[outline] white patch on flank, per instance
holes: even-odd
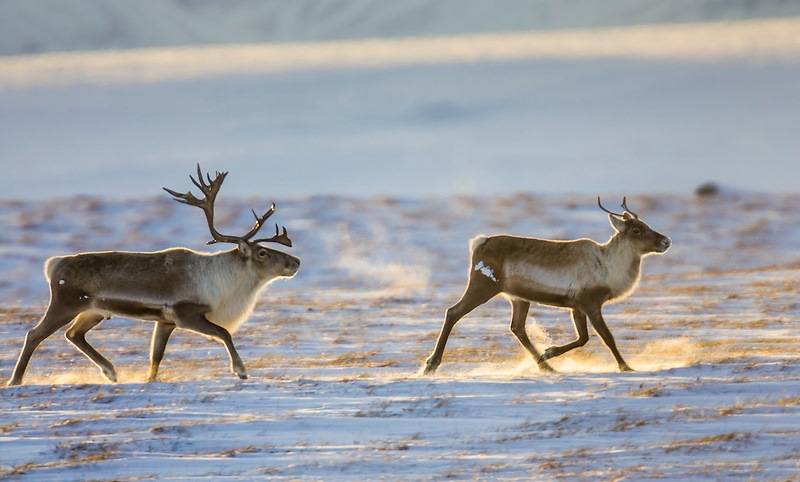
[[[479,271],[485,276],[491,279],[496,282],[498,281],[496,277],[492,268],[484,264],[483,261],[479,261],[474,268],[475,271]]]
[[[586,277],[592,274],[588,269],[584,270],[577,269],[574,265],[559,267],[546,267],[523,261],[524,262],[507,262],[504,266],[504,272],[507,280],[518,280],[530,289],[551,294],[568,296],[573,292],[588,284]]]
[[[65,284],[65,280],[62,279],[58,281],[59,286],[60,285],[64,285]]]

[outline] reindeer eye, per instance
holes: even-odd
[[[638,227],[636,227],[632,229],[632,233],[635,235],[640,235],[641,233],[641,229]]]
[[[263,258],[264,257],[267,255],[267,251],[268,250],[262,249],[258,251],[258,256]]]

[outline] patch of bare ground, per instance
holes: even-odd
[[[654,397],[659,397],[663,395],[665,390],[663,385],[661,383],[649,386],[645,386],[644,384],[640,384],[639,387],[628,392],[628,396],[641,398]]]
[[[357,410],[352,417],[361,418],[376,418],[397,417],[412,414],[416,416],[448,416],[444,412],[450,404],[449,399],[443,396],[434,396],[430,397],[417,398],[399,401],[388,400],[373,404],[368,410]]]
[[[262,451],[267,450],[272,447],[260,447],[253,445],[247,445],[249,446],[240,447],[219,452],[220,457],[234,457],[247,454],[257,453]]]
[[[698,343],[700,348],[699,357],[702,361],[713,362],[739,361],[747,357],[783,357],[792,352],[794,347],[800,342],[800,338],[779,338],[764,337],[760,338],[728,338],[699,341]]]
[[[38,307],[4,306],[0,306],[0,323],[16,323],[31,324],[37,321],[44,313],[46,309],[46,306]]]
[[[800,406],[800,396],[795,396],[791,397],[787,397],[777,400],[777,405],[783,407],[795,407]]]
[[[505,345],[495,342],[488,344],[482,344],[475,346],[458,346],[448,347],[446,357],[446,362],[471,363],[500,363],[513,361],[518,358],[519,354],[516,350],[510,353],[505,349]]]
[[[677,451],[684,451],[688,453],[692,453],[704,451],[725,450],[729,450],[746,445],[751,441],[752,437],[751,433],[733,432],[729,433],[674,441],[662,447],[665,452],[669,453]]]
[[[317,357],[307,357],[292,359],[290,363],[291,367],[316,368],[334,367],[343,368],[384,368],[397,366],[402,362],[415,361],[411,358],[406,358],[400,359],[396,358],[390,359],[380,358],[382,354],[380,350],[369,350],[371,351],[361,352],[356,351],[343,353],[336,355],[329,355],[323,354]],[[250,364],[255,368],[262,364],[258,361],[254,364]],[[282,360],[286,363],[286,358]]]
[[[39,469],[48,469],[69,467],[73,467],[95,463],[114,458],[119,456],[119,444],[107,443],[85,442],[69,443],[71,442],[63,442],[56,446],[55,452],[60,460],[39,463],[35,462],[30,462],[16,466],[4,472],[0,472],[0,478],[24,475]]]
[[[189,432],[187,425],[156,425],[150,428],[150,433],[159,436],[179,436],[188,434]]]
[[[713,288],[707,285],[697,285],[676,285],[663,287],[663,293],[675,296],[678,295],[685,295],[696,296],[712,294],[716,293],[719,289]]]
[[[502,471],[508,469],[509,465],[501,463],[494,463],[492,464],[488,464],[484,465],[479,469],[479,473],[487,475],[497,473]]]
[[[246,360],[246,365],[248,369],[260,369],[267,368],[284,367],[288,365],[294,365],[295,360],[287,358],[286,354],[260,354],[257,356]]]
[[[406,451],[410,449],[411,445],[410,441],[394,441],[390,442],[380,441],[374,448],[375,450],[383,452],[400,451]]]
[[[653,419],[637,418],[627,415],[620,415],[611,428],[611,431],[616,432],[624,432],[649,425],[655,422]]]
[[[568,450],[554,457],[531,456],[526,462],[535,466],[535,471],[531,473],[539,480],[544,472],[550,480],[596,480],[619,481],[633,481],[659,479],[663,477],[659,468],[652,465],[633,465],[626,467],[615,467],[613,463],[608,463],[608,454],[603,451],[596,451],[585,448]]]

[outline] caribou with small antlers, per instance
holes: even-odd
[[[628,208],[625,197],[622,202],[623,214],[607,210],[598,198],[598,205],[606,214],[615,233],[607,243],[600,244],[590,239],[560,241],[503,235],[491,236],[479,236],[470,241],[471,259],[468,285],[460,301],[448,309],[435,349],[426,362],[424,374],[434,373],[440,364],[450,332],[459,320],[473,310],[499,294],[506,296],[512,305],[511,331],[537,363],[541,371],[553,372],[547,360],[586,344],[588,340],[587,317],[598,334],[614,356],[621,371],[632,371],[619,352],[602,315],[602,308],[605,303],[623,298],[633,292],[640,278],[642,258],[651,254],[661,254],[669,249],[671,242],[669,238],[653,230]],[[548,347],[541,356],[526,335],[525,324],[531,302],[570,309],[577,337],[574,341],[563,345]]]
[[[242,379],[247,378],[245,367],[230,337],[251,314],[259,291],[274,279],[294,276],[299,268],[299,259],[286,253],[265,247],[260,243],[276,243],[289,247],[293,246],[285,227],[270,238],[253,239],[276,209],[273,203],[261,217],[254,212],[255,224],[244,236],[223,235],[214,226],[214,204],[227,172],[217,172],[213,180],[207,173],[205,181],[198,164],[197,179],[189,177],[202,194],[202,199],[194,196],[191,191],[183,193],[164,188],[176,201],[203,209],[212,238],[207,244],[230,243],[237,245],[234,249],[213,253],[199,252],[185,248],[172,248],[156,252],[92,252],[51,258],[46,261],[44,269],[50,290],[50,302],[45,315],[27,334],[9,385],[20,385],[32,354],[42,341],[67,324],[66,338],[95,364],[112,383],[118,380],[113,364],[86,342],[85,334],[112,315],[116,315],[155,322],[151,343],[149,381],[155,380],[169,337],[176,327],[202,334],[223,344],[228,352],[232,371]]]

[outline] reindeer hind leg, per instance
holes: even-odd
[[[104,316],[96,313],[84,312],[78,315],[65,334],[66,339],[87,357],[91,361],[98,367],[106,378],[113,383],[117,383],[117,375],[113,364],[90,345],[85,338],[86,333],[98,325],[104,320]]]
[[[445,319],[438,338],[435,348],[433,352],[426,361],[425,367],[423,373],[426,375],[434,373],[440,364],[450,332],[458,321],[479,306],[491,299],[498,294],[500,290],[496,282],[482,275],[480,276],[471,276],[469,283],[459,302],[447,309]]]
[[[48,307],[47,311],[41,319],[32,329],[27,332],[25,339],[24,344],[19,356],[12,376],[7,383],[9,386],[21,384],[23,378],[31,357],[33,353],[44,340],[50,336],[56,331],[66,325],[76,316],[80,313],[81,308],[75,306],[63,304],[53,299]]]

